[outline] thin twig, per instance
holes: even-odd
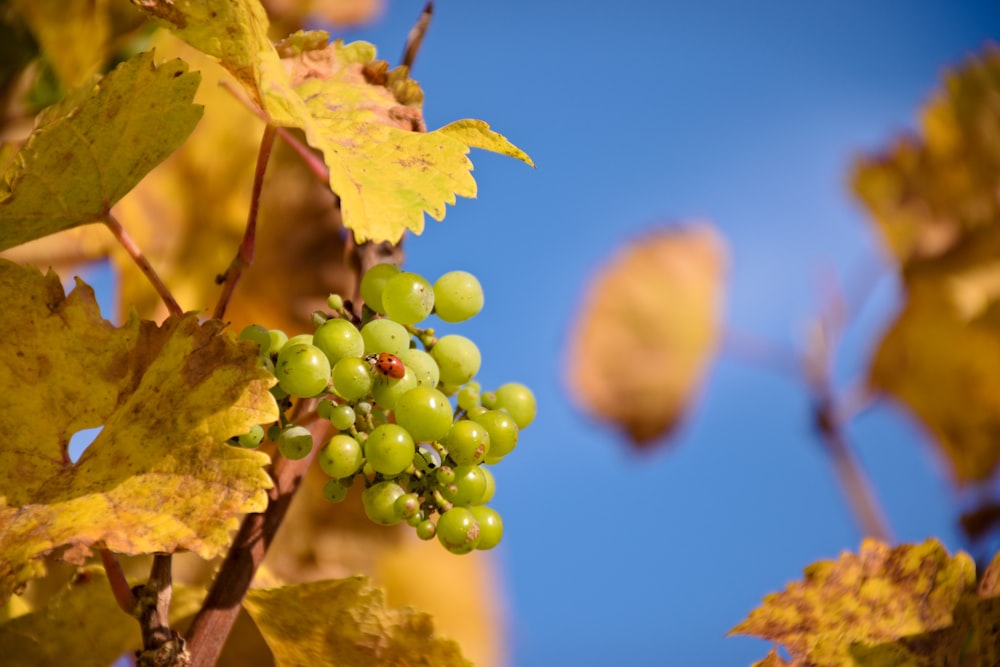
[[[99,551],[103,566],[108,577],[109,583],[118,606],[127,614],[132,615],[136,604],[136,599],[127,581],[120,563],[115,555],[106,549],[102,549]]]
[[[192,666],[197,667],[209,667],[215,664],[239,612],[241,603],[259,566],[264,559],[268,549],[309,466],[328,434],[329,423],[323,420],[312,423],[313,447],[311,455],[299,460],[291,460],[278,455],[273,467],[274,487],[268,492],[269,504],[265,512],[246,516],[201,608],[190,627],[187,637]]]
[[[141,250],[112,213],[108,212],[103,219],[104,224],[108,227],[116,239],[126,251],[150,282],[163,301],[171,315],[181,315],[183,311]]]
[[[833,464],[835,474],[856,520],[864,535],[873,537],[888,544],[895,542],[892,531],[864,471],[854,455],[834,412],[833,402],[821,400],[814,406],[814,423]]]
[[[247,222],[243,238],[237,253],[224,275],[222,290],[213,313],[213,318],[222,319],[237,284],[244,270],[251,265],[254,257],[259,204],[264,177],[276,134],[276,127],[266,124],[261,140],[255,170]]]
[[[424,7],[420,16],[415,24],[411,29],[408,35],[407,40],[400,62],[401,65],[407,67],[408,70],[412,70],[413,64],[420,48],[429,26],[433,11],[433,2],[429,1]]]
[[[304,144],[286,127],[276,126],[276,130],[279,136],[305,161],[307,165],[320,182],[329,185],[329,170],[326,165],[308,146]],[[273,122],[262,109],[243,95],[232,85],[228,81],[222,80],[218,84],[232,95],[252,113],[269,125]]]

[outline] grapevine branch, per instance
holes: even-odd
[[[256,231],[259,208],[259,202],[263,186],[264,177],[276,134],[276,128],[270,124],[265,126],[261,141],[256,163],[247,223],[242,241],[236,255],[222,278],[222,290],[213,313],[213,318],[222,319],[243,271],[251,265],[254,257],[256,238]]]
[[[107,212],[102,220],[122,247],[123,247],[152,285],[166,306],[171,315],[181,315],[183,311],[168,289],[166,285],[156,272],[139,247],[112,213]]]
[[[185,651],[184,641],[177,632],[169,627],[168,616],[172,593],[172,557],[168,554],[155,554],[149,578],[145,585],[137,588],[138,596],[136,615],[138,616],[143,639],[143,650],[138,654],[137,667],[151,667],[165,665],[187,665],[188,661]]]
[[[311,454],[301,460],[291,460],[278,455],[273,466],[272,477],[275,485],[268,492],[269,504],[264,512],[246,516],[201,608],[188,631],[187,637],[192,667],[209,667],[216,664],[226,640],[239,613],[241,603],[257,570],[262,562],[288,510],[290,503],[319,448],[328,435],[329,422],[317,421],[312,424],[313,446]]]
[[[408,34],[407,41],[400,62],[401,65],[406,67],[408,70],[412,70],[413,64],[424,39],[432,17],[433,9],[433,2],[429,0],[424,7],[419,18]]]

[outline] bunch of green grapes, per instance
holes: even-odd
[[[433,313],[447,323],[463,322],[481,311],[485,298],[479,281],[469,273],[453,270],[433,283],[388,263],[373,266],[362,278],[360,289],[365,305],[363,317],[357,322],[337,294],[329,298],[330,313],[314,313],[315,333],[288,338],[283,332],[252,325],[239,335],[260,345],[262,365],[274,373],[279,383],[272,389],[284,416],[265,432],[286,458],[307,457],[313,445],[309,430],[289,422],[284,415],[295,398],[317,398],[317,417],[328,420],[336,432],[317,454],[318,464],[329,477],[323,495],[332,502],[341,502],[360,477],[366,487],[361,497],[366,515],[377,524],[408,523],[422,540],[437,538],[448,551],[458,554],[493,548],[501,539],[503,527],[500,515],[488,505],[494,494],[494,478],[489,468],[514,451],[521,430],[533,421],[537,407],[532,392],[522,384],[510,383],[485,393],[474,379],[481,365],[481,353],[473,341],[461,335],[436,336],[433,329],[416,326]],[[231,441],[235,445],[254,448],[264,442],[265,428],[259,426]]]

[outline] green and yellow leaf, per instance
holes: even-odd
[[[101,318],[91,289],[81,283],[66,297],[57,277],[0,260],[0,308],[8,314],[9,334],[0,341],[0,385],[11,388],[0,409],[0,427],[6,435],[0,447],[0,603],[28,580],[43,573],[47,556],[79,563],[94,547],[129,554],[190,550],[208,559],[225,548],[241,514],[264,510],[271,481],[263,467],[270,461],[266,454],[227,446],[226,439],[277,418],[276,404],[267,389],[274,381],[257,363],[255,350],[220,333],[222,324],[214,320],[201,325],[194,314],[170,318],[161,327],[133,318],[117,329]],[[103,430],[75,464],[68,456],[69,439],[77,430],[103,426]]]
[[[969,555],[959,552],[953,559],[937,540],[892,548],[869,538],[863,543],[859,554],[843,553],[839,560],[818,562],[805,569],[805,581],[790,584],[785,591],[768,595],[763,603],[729,633],[751,635],[785,645],[794,660],[816,667],[847,667],[861,664],[852,655],[852,646],[861,645],[870,646],[949,627],[953,623],[955,607],[963,597],[975,591],[975,567]]]
[[[276,47],[268,40],[266,16],[256,0],[197,2],[166,2],[162,0],[135,0],[145,12],[162,21],[192,46],[217,58],[233,74],[275,125],[302,129],[309,144],[323,153],[331,189],[340,197],[345,227],[352,229],[357,240],[397,242],[407,229],[420,234],[425,212],[440,221],[457,196],[474,197],[477,189],[467,155],[471,146],[485,148],[532,163],[526,154],[479,121],[465,121],[425,134],[418,106],[423,96],[402,67],[390,72],[385,64],[374,60],[375,48],[365,43],[326,45],[326,33],[297,33]],[[228,30],[232,21],[239,24],[238,30]]]
[[[385,606],[384,593],[371,585],[367,578],[359,576],[340,580],[327,580],[268,589],[252,589],[242,603],[261,631],[279,667],[302,667],[328,663],[331,656],[336,656],[336,664],[345,667],[366,667],[377,664],[388,667],[421,664],[446,667],[470,665],[455,642],[435,636],[432,617],[408,608],[392,609]]]
[[[150,51],[124,62],[93,86],[78,89],[39,116],[35,130],[0,181],[0,250],[80,225],[98,221],[154,167],[160,163],[186,139],[201,117],[201,107],[190,104],[201,77],[196,73],[188,73],[185,63],[176,60],[156,66]]]

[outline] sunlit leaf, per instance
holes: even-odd
[[[975,590],[975,567],[970,557],[960,552],[953,559],[937,540],[891,548],[872,539],[863,543],[859,554],[843,553],[839,560],[814,563],[806,569],[804,581],[790,584],[784,592],[767,595],[763,604],[732,630],[730,634],[747,634],[777,642],[787,647],[792,657],[814,667],[842,667],[859,664],[851,656],[852,644],[873,645],[947,627],[952,624],[954,608],[962,596]]]
[[[566,367],[568,387],[578,404],[586,411],[623,429],[639,446],[669,433],[679,423],[703,380],[716,345],[720,327],[726,253],[723,241],[712,227],[705,224],[656,232],[633,242],[618,252],[587,286],[577,321],[571,329]]]
[[[82,571],[43,607],[0,625],[0,651],[5,667],[27,667],[62,664],[78,667],[108,667],[120,656],[141,648],[141,639],[138,623],[119,608],[112,594],[107,578],[102,569],[88,568]],[[174,585],[170,608],[170,622],[191,614],[197,609],[205,592]],[[59,628],[72,631],[52,631]]]
[[[989,302],[971,312],[957,305],[952,278],[944,271],[927,272],[929,267],[922,267],[920,278],[912,277],[906,305],[879,344],[870,369],[870,381],[873,386],[889,393],[913,411],[929,431],[944,455],[957,481],[961,483],[986,479],[1000,466],[1000,449],[996,446],[1000,431],[1000,302]]]
[[[346,579],[321,581],[269,589],[252,589],[243,603],[262,632],[280,667],[334,664],[344,667],[431,665],[443,667],[470,665],[455,642],[435,636],[432,618],[408,608],[392,609],[385,607],[383,591],[372,586],[364,576]]]
[[[201,77],[196,73],[188,73],[185,64],[177,60],[154,66],[152,51],[127,60],[92,87],[78,90],[40,116],[37,127],[0,182],[0,250],[102,218],[118,200],[184,141],[201,117],[201,108],[190,103]]]
[[[920,134],[899,139],[883,153],[864,157],[855,168],[853,183],[855,191],[869,209],[882,235],[904,269],[912,264],[944,256],[969,241],[969,237],[1000,226],[1000,200],[996,196],[1000,176],[1000,110],[997,100],[1000,93],[1000,48],[992,46],[947,77],[944,88],[926,107]]]
[[[752,667],[795,667],[795,663],[790,663],[784,660],[778,653],[777,648],[773,648],[764,659],[753,663]]]
[[[54,554],[77,563],[95,547],[131,554],[187,550],[212,558],[226,546],[240,514],[264,509],[271,480],[262,467],[270,461],[265,454],[225,445],[226,439],[277,417],[275,402],[267,390],[274,380],[257,365],[256,350],[219,333],[222,323],[212,321],[202,325],[194,314],[169,319],[160,327],[134,318],[118,329],[101,319],[92,291],[82,283],[66,298],[57,277],[0,261],[0,304],[11,327],[0,343],[0,385],[13,388],[0,406],[0,428],[6,436],[0,446],[0,602],[21,584],[44,571],[42,558]],[[69,437],[78,430],[100,426],[104,428],[75,465],[68,457]]]
[[[281,54],[268,39],[266,17],[256,0],[196,2],[167,2],[163,0],[135,0],[140,7],[166,24],[192,46],[220,59],[276,125],[302,129],[309,144],[323,153],[331,189],[340,197],[344,223],[359,241],[399,241],[406,229],[421,233],[425,211],[437,220],[444,218],[446,204],[454,204],[456,196],[475,197],[476,187],[467,155],[470,145],[495,150],[531,163],[529,157],[485,125],[463,126],[426,133],[417,131],[424,125],[417,105],[422,96],[401,67],[393,71],[374,60],[374,48],[362,42],[346,46],[337,42],[323,48],[326,33],[298,33],[280,44]],[[239,29],[229,30],[231,22],[238,22]]]

